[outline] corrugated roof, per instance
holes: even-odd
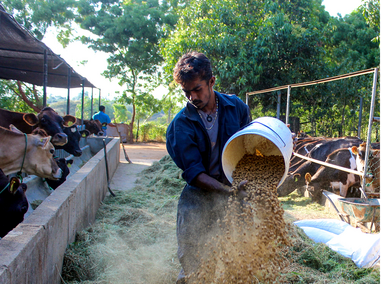
[[[68,73],[71,69],[71,88],[82,87],[82,79],[84,79],[84,86],[97,88],[93,84],[79,74],[63,59],[42,42],[36,38],[15,20],[12,15],[7,13],[0,3],[0,79],[8,79],[17,80],[34,84],[43,87],[44,57],[45,50],[47,57],[47,66],[48,70],[47,87],[68,88]]]

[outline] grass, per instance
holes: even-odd
[[[91,227],[77,233],[76,241],[69,246],[65,254],[62,276],[65,283],[103,284],[110,283],[137,284],[141,283],[160,284],[175,283],[180,267],[177,257],[176,222],[177,201],[182,189],[185,184],[181,177],[181,172],[175,165],[169,156],[165,157],[142,171],[134,189],[129,191],[115,191],[116,197],[107,196],[97,213],[96,221]],[[285,255],[289,261],[289,265],[283,270],[277,283],[357,283],[365,284],[380,283],[380,268],[359,268],[349,259],[343,257],[324,244],[317,244],[307,237],[302,230],[292,224],[295,219],[326,218],[337,218],[337,216],[308,198],[298,196],[296,192],[285,197],[279,198],[285,211],[285,221],[290,223],[289,232],[292,246],[281,249],[281,253]]]
[[[327,208],[315,202],[311,198],[299,196],[296,190],[287,196],[283,197],[279,197],[279,200],[283,208],[290,218],[295,220],[308,219],[318,219],[322,218],[335,219],[339,219],[338,215]]]

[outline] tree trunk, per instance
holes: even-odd
[[[19,81],[17,81],[18,91],[17,93],[14,89],[15,94],[21,98],[25,103],[35,111],[38,113],[41,111],[41,110],[42,109],[35,105],[29,100],[24,91],[22,88],[21,82]]]

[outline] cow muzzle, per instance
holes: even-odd
[[[68,138],[66,134],[62,133],[58,133],[56,134],[55,134],[51,140],[51,143],[56,146],[61,146],[65,145],[68,141]]]
[[[55,172],[56,173],[52,172],[52,175],[55,180],[59,180],[62,176],[63,172],[62,172],[61,168],[57,168],[59,169]]]

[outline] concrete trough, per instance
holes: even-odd
[[[62,268],[63,257],[68,244],[74,241],[76,232],[82,230],[94,222],[96,213],[102,201],[108,192],[104,151],[102,138],[89,138],[88,142],[91,152],[98,152],[64,183],[54,191],[20,224],[0,241],[0,283],[8,284],[33,283],[61,283],[60,275]],[[108,139],[107,148],[107,157],[110,180],[115,172],[119,162],[120,143],[119,138]]]

